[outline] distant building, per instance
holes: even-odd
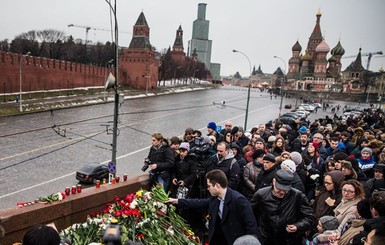
[[[150,42],[150,29],[143,12],[141,12],[133,28],[133,35],[129,46],[120,57],[119,61],[120,65],[120,84],[122,84],[137,89],[152,89],[157,87],[159,60]]]
[[[215,64],[213,70],[211,60],[212,44],[212,40],[209,40],[209,22],[206,18],[206,3],[198,3],[198,10],[197,19],[193,21],[192,39],[188,43],[188,56],[192,57],[196,56],[199,61],[205,64],[206,68],[211,72],[212,78],[214,80],[220,80],[220,64]]]
[[[181,26],[180,25],[176,32],[176,35],[172,51],[171,52],[171,58],[178,63],[182,63],[185,61],[186,57],[186,55],[184,51],[183,40],[183,31]]]

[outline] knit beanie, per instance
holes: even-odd
[[[315,151],[317,151],[318,153],[319,149],[319,144],[316,142],[312,142],[308,144],[312,144],[315,149]]]
[[[296,165],[292,160],[286,159],[288,160],[284,160],[281,164],[281,169],[283,169],[283,167],[287,169],[291,172],[294,173],[296,170]]]
[[[372,149],[368,147],[365,147],[361,150],[361,154],[365,152],[370,154],[371,156],[372,154]]]
[[[325,231],[326,230],[334,230],[338,228],[339,224],[339,223],[336,217],[327,215],[320,217],[320,219],[319,219]]]
[[[294,151],[290,153],[290,159],[297,165],[301,164],[303,159],[301,154],[298,152]]]
[[[216,131],[216,123],[214,122],[209,122],[209,125],[208,123],[207,128],[209,128],[215,131]]]

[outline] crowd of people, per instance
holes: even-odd
[[[177,204],[182,214],[192,224],[193,228],[199,229],[205,221],[191,212],[192,207],[206,211],[209,244],[232,244],[246,236],[257,238],[261,244],[385,244],[385,113],[379,109],[367,108],[358,113],[347,116],[327,116],[310,121],[304,118],[284,123],[278,119],[261,124],[247,132],[241,127],[233,125],[230,120],[225,123],[223,129],[219,131],[215,122],[208,122],[206,133],[187,127],[182,138],[174,136],[167,139],[159,132],[152,134],[152,146],[148,155],[151,184],[160,183],[171,194],[170,203]]]

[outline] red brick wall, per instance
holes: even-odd
[[[20,59],[22,59],[22,91],[35,91],[44,90],[69,89],[82,87],[103,86],[108,74],[108,69],[103,67],[82,64],[58,60],[48,59],[42,57],[22,56],[19,54],[4,52],[0,51],[0,93],[15,93],[19,91],[20,87]]]

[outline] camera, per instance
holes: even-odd
[[[108,225],[103,236],[103,243],[107,245],[120,245],[122,244],[121,239],[120,226],[117,224],[112,224]]]
[[[144,159],[144,164],[141,169],[144,173],[149,167],[149,165],[153,164],[152,161],[147,158]]]
[[[210,143],[206,142],[205,141],[203,137],[196,137],[194,140],[194,146],[190,149],[190,153],[189,154],[195,158],[198,164],[198,169],[204,166],[207,161],[210,157],[210,151],[211,147]]]

